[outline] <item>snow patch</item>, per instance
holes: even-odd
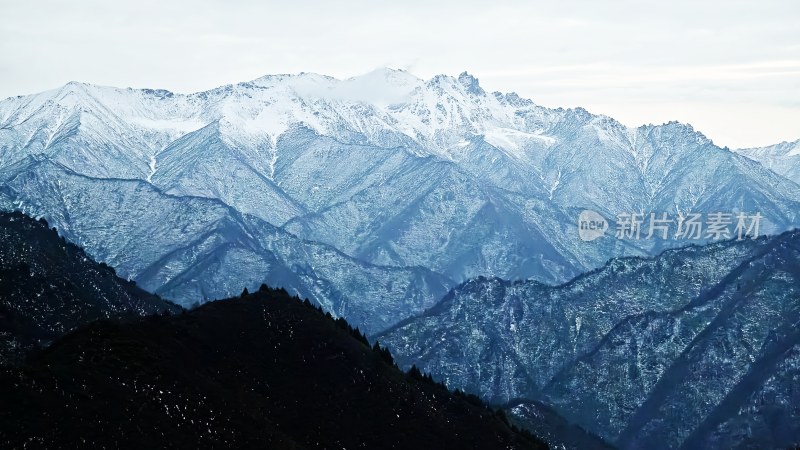
[[[149,164],[149,168],[150,170],[148,175],[146,179],[148,183],[152,182],[152,177],[156,171],[157,163],[156,157],[154,156],[150,156]]]
[[[280,110],[273,105],[270,105],[259,112],[254,118],[244,120],[242,123],[244,131],[250,134],[265,134],[269,135],[273,144],[278,140],[276,139],[289,128],[290,121],[288,112]]]
[[[156,119],[141,117],[131,117],[130,122],[143,128],[163,131],[170,130],[180,131],[186,133],[195,131],[207,125],[207,123],[199,119],[187,118],[163,119]]]
[[[370,104],[382,107],[386,107],[392,104],[405,102],[409,99],[413,91],[424,84],[422,80],[406,71],[381,68],[362,75],[343,80],[312,73],[304,73],[294,76],[264,77],[255,81],[259,86],[278,91],[287,88],[301,98],[323,99],[344,102],[357,102]]]
[[[547,145],[554,143],[555,139],[551,137],[538,134],[528,133],[508,128],[497,127],[488,129],[484,132],[484,140],[491,145],[500,149],[519,154],[527,143],[532,140],[545,143]]]

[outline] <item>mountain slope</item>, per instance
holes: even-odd
[[[548,448],[542,441],[516,433],[496,414],[453,395],[440,386],[412,379],[387,363],[383,352],[375,351],[311,305],[289,298],[284,291],[263,290],[240,299],[212,302],[190,312],[170,317],[156,316],[129,322],[100,321],[67,336],[23,368],[0,370],[2,398],[7,399],[0,406],[0,443],[4,446],[32,445],[44,447],[61,446],[213,447],[324,448],[454,448],[497,449]]]
[[[43,221],[36,221],[19,213],[0,213],[0,365],[19,362],[35,349],[45,347],[55,339],[80,326],[101,318],[148,315],[165,311],[178,312],[180,308],[138,288],[133,283],[117,278],[113,269],[93,262],[80,248],[66,242]]]
[[[253,289],[265,282],[283,286],[295,293],[311,299],[338,316],[345,315],[371,334],[385,329],[402,317],[421,311],[434,304],[451,286],[451,281],[420,267],[376,266],[351,258],[328,246],[301,240],[255,217],[243,215],[216,199],[168,195],[144,181],[91,178],[78,174],[45,158],[41,161],[28,160],[25,170],[11,172],[7,179],[0,170],[0,204],[9,209],[20,209],[32,215],[46,215],[66,238],[86,248],[90,255],[116,268],[122,276],[136,280],[140,286],[185,306],[217,298],[223,298],[246,287]]]
[[[565,450],[600,449],[614,449],[611,445],[580,427],[566,420],[555,412],[552,408],[540,402],[532,401],[519,401],[506,406],[506,411],[509,416],[509,420],[523,429],[527,429],[547,442],[553,447]]]
[[[736,152],[756,161],[773,171],[797,184],[800,184],[800,140],[792,142],[784,142],[770,146],[758,148],[737,149]]]
[[[567,418],[623,448],[728,448],[752,445],[769,448],[790,447],[800,441],[795,408],[797,385],[795,352],[800,349],[800,336],[795,331],[800,319],[800,263],[800,232],[791,232],[776,237],[667,251],[654,259],[619,259],[556,288],[533,282],[510,283],[495,279],[474,280],[455,289],[440,304],[418,317],[405,321],[380,338],[390,345],[402,365],[415,364],[454,386],[466,389],[499,404],[520,399],[544,400]],[[771,408],[765,408],[761,402],[770,400]]]
[[[149,176],[149,180],[168,194],[198,196],[218,199],[237,208],[240,212],[257,216],[269,222],[279,225],[298,215],[305,213],[305,208],[295,202],[277,186],[273,180],[264,176],[269,170],[265,167],[270,157],[263,155],[264,145],[257,144],[250,146],[228,141],[219,134],[219,122],[214,122],[199,130],[188,133],[170,144],[159,154],[158,169]]]

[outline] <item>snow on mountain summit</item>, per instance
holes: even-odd
[[[458,77],[437,76],[425,81],[405,71],[382,68],[362,75],[342,80],[311,73],[292,75],[268,75],[255,80],[187,95],[149,89],[119,89],[72,82],[59,89],[29,96],[8,99],[0,103],[0,120],[4,128],[15,127],[28,120],[37,118],[51,125],[58,122],[53,111],[73,112],[78,111],[90,112],[106,120],[120,120],[149,135],[154,145],[164,147],[165,132],[172,141],[181,134],[198,129],[218,119],[234,125],[240,132],[269,135],[274,140],[292,126],[305,126],[320,133],[346,139],[345,135],[351,132],[361,133],[374,145],[393,146],[406,137],[439,156],[452,157],[447,148],[451,140],[443,137],[455,133],[465,136],[484,133],[497,128],[508,128],[529,133],[515,116],[520,105],[505,101],[507,97],[488,95],[480,88],[478,80],[465,72]]]
[[[402,70],[382,68],[345,80],[318,74],[270,75],[193,94],[180,94],[162,90],[103,87],[73,82],[52,91],[0,101],[0,180],[8,180],[0,193],[0,201],[38,215],[57,215],[71,200],[65,192],[84,192],[88,203],[98,194],[57,184],[45,203],[35,189],[21,190],[37,161],[50,159],[58,169],[47,173],[66,183],[76,182],[75,174],[104,182],[92,183],[120,196],[105,208],[133,203],[131,190],[117,186],[122,178],[157,188],[151,197],[202,198],[217,201],[248,217],[256,217],[307,242],[322,243],[356,260],[388,267],[423,267],[456,282],[480,275],[559,282],[618,255],[654,253],[677,242],[619,242],[612,237],[588,245],[575,237],[576,210],[592,209],[610,220],[620,213],[740,211],[760,212],[766,217],[761,232],[778,232],[800,224],[800,186],[787,180],[779,170],[719,147],[690,126],[675,122],[631,128],[609,117],[592,114],[582,108],[551,110],[513,93],[487,92],[473,74],[438,75],[426,80]],[[78,219],[76,210],[67,212],[63,221],[88,242],[97,231]],[[245,274],[232,267],[212,266],[235,280],[219,286],[234,286]],[[141,220],[142,234],[158,234],[159,224]],[[113,242],[88,249],[124,249],[136,243]],[[136,273],[143,261],[131,261],[128,270]],[[306,262],[311,257],[301,250],[294,259]],[[206,295],[222,297],[236,293],[215,291]],[[198,220],[190,214],[175,222]],[[162,242],[172,242],[173,234],[162,236]]]
[[[138,151],[148,160],[180,136],[217,120],[226,125],[225,129],[245,140],[270,141],[274,144],[282,133],[299,125],[346,142],[356,140],[386,148],[402,146],[419,155],[430,155],[456,161],[463,157],[462,143],[483,135],[490,144],[517,158],[525,157],[520,149],[532,140],[544,145],[554,144],[560,137],[551,128],[580,110],[553,110],[541,107],[512,93],[487,93],[481,87],[478,79],[464,71],[457,77],[438,75],[426,81],[402,70],[380,68],[362,75],[340,80],[332,77],[311,73],[291,75],[268,75],[249,81],[192,94],[176,94],[164,90],[111,88],[71,82],[59,89],[0,102],[0,127],[18,130],[17,145],[28,145],[38,132],[49,135],[40,146],[46,147],[65,117],[71,114],[89,113],[114,127],[117,133],[142,137],[138,146],[150,149]],[[48,153],[43,147],[38,152]]]
[[[362,103],[385,107],[392,104],[406,102],[413,91],[423,86],[423,80],[405,71],[381,68],[362,75],[341,80],[321,75],[304,73],[294,76],[288,76],[275,83],[276,79],[269,77],[263,77],[254,81],[254,84],[267,89],[276,87],[280,84],[286,85],[299,97],[319,100],[323,99],[346,102]]]
[[[785,142],[761,148],[755,148],[739,149],[734,151],[758,162],[779,174],[800,185],[800,140],[790,142]]]
[[[486,93],[475,76],[465,72],[455,77],[440,74],[425,81],[403,70],[381,68],[346,80],[313,73],[270,75],[193,94],[177,94],[164,90],[111,88],[71,82],[62,88],[0,102],[0,164],[13,164],[32,154],[50,157],[78,172],[101,177],[135,178],[150,181],[158,170],[160,154],[178,139],[214,122],[227,148],[251,154],[246,158],[268,179],[273,179],[281,160],[291,156],[280,150],[278,141],[292,130],[305,129],[345,144],[393,149],[418,157],[432,157],[457,164],[466,171],[519,193],[548,192],[549,200],[566,201],[569,206],[597,207],[611,212],[654,202],[670,181],[670,172],[677,176],[688,171],[679,169],[696,149],[721,162],[736,159],[735,155],[719,148],[690,126],[674,122],[630,128],[607,116],[591,114],[583,109],[548,109],[511,93]],[[621,187],[637,172],[646,186],[641,190],[649,199],[627,193],[609,196],[611,203],[593,193],[574,191],[581,179],[604,184],[608,178],[622,180]],[[701,199],[692,196],[682,201],[679,187],[677,208],[685,210]],[[566,155],[575,154],[594,161],[589,165]],[[793,175],[760,161],[783,176]],[[786,151],[780,157],[791,158],[794,153]]]

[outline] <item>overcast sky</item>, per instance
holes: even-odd
[[[32,93],[60,86],[70,80],[123,87],[165,88],[178,92],[193,92],[274,73],[318,72],[344,79],[383,66],[405,69],[425,79],[440,73],[455,75],[466,70],[479,78],[485,90],[514,91],[545,106],[581,106],[633,126],[677,120],[690,123],[720,145],[733,147],[760,146],[800,138],[800,4],[799,0],[617,1],[500,2],[445,1],[433,6],[430,1],[362,2],[315,2],[295,0],[290,2],[185,0],[177,1],[19,1],[0,0],[0,97]]]

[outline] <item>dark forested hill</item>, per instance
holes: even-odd
[[[168,310],[176,313],[180,308],[138,288],[134,284],[118,278],[112,268],[92,261],[80,248],[64,241],[54,229],[50,229],[45,221],[37,221],[20,213],[0,213],[0,364],[17,362],[33,349],[45,346],[53,340],[80,325],[102,318],[130,315],[146,315]]]
[[[310,448],[351,449],[404,448],[491,449],[546,448],[542,442],[512,430],[501,415],[451,393],[439,385],[403,373],[394,366],[387,351],[369,347],[363,337],[340,320],[335,321],[311,305],[289,297],[284,291],[264,289],[237,299],[209,303],[190,312],[135,319],[99,321],[71,333],[21,366],[2,370],[0,382],[0,447],[34,447],[241,448]]]

